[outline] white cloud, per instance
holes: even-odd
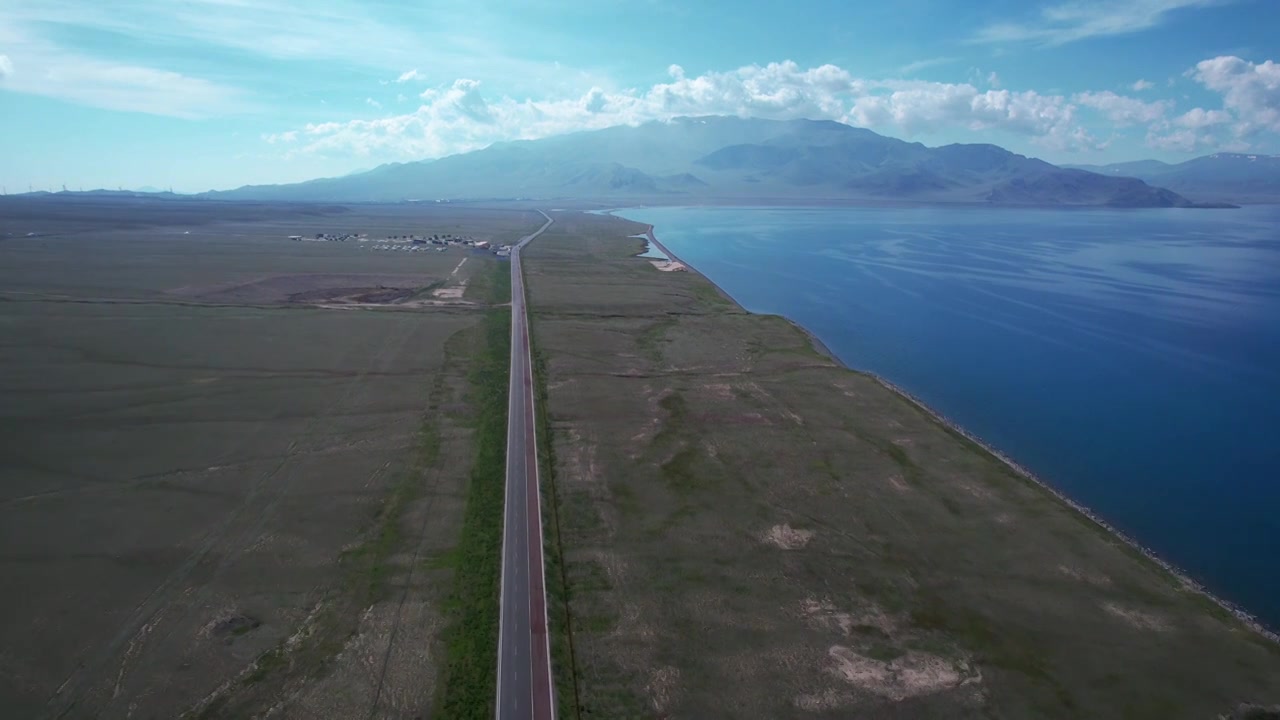
[[[595,87],[576,97],[547,100],[517,100],[510,97],[486,98],[478,81],[463,78],[444,88],[430,88],[420,93],[422,104],[414,112],[389,118],[313,124],[304,128],[305,149],[312,152],[405,157],[432,157],[478,148],[499,140],[531,139],[565,132],[666,119],[684,115],[737,115],[780,119],[811,118],[833,119],[909,135],[958,129],[982,132],[994,129],[1021,134],[1047,146],[1066,149],[1096,147],[1100,144],[1075,122],[1075,106],[1067,97],[998,89],[980,90],[972,85],[898,80],[868,81],[831,64],[807,69],[789,61],[689,76],[677,65],[668,67],[669,80],[642,90],[610,91]]]
[[[957,61],[957,58],[951,57],[936,57],[915,61],[902,66],[896,71],[901,75],[910,75],[927,68],[953,63]]]
[[[1172,123],[1181,127],[1193,129],[1199,129],[1229,123],[1233,117],[1227,112],[1219,110],[1207,110],[1197,107],[1174,119]]]
[[[246,110],[251,105],[241,90],[214,82],[162,69],[117,63],[72,55],[36,51],[25,54],[30,72],[5,74],[5,88],[13,91],[50,97],[105,109],[193,119]]]
[[[1154,87],[1154,83],[1151,82],[1144,79],[1139,79],[1132,84],[1131,89],[1139,92],[1151,89]]]
[[[0,54],[0,80],[2,80],[6,77],[14,74],[14,67],[12,62],[7,55]]]
[[[1171,108],[1172,103],[1168,101],[1145,102],[1134,98],[1119,95],[1110,91],[1080,93],[1074,96],[1073,100],[1080,105],[1094,109],[1102,113],[1112,122],[1121,127],[1137,124],[1148,124],[1162,119]]]
[[[1280,132],[1280,65],[1270,60],[1259,64],[1252,63],[1235,56],[1221,56],[1199,62],[1189,75],[1208,89],[1222,94],[1224,108],[1233,114],[1237,122],[1234,129],[1239,136],[1248,137],[1264,131]]]
[[[280,133],[266,134],[262,136],[263,140],[270,144],[283,143],[291,143],[296,142],[298,135],[298,131],[288,131]]]
[[[404,72],[398,76],[395,82],[399,83],[403,83],[418,79],[422,77],[416,68],[405,72]]]
[[[1123,0],[1119,2],[1108,0],[1069,0],[1042,9],[1038,17],[1029,22],[1001,22],[982,28],[970,41],[982,43],[1034,42],[1049,45],[1059,45],[1094,37],[1111,36],[1138,32],[1159,25],[1172,13],[1179,10],[1224,4],[1233,0]]]
[[[564,132],[667,119],[676,116],[714,114],[779,118],[841,118],[847,113],[850,98],[867,87],[840,68],[828,65],[805,69],[790,61],[762,66],[752,65],[729,72],[711,72],[690,78],[678,64],[668,67],[669,80],[642,90],[608,91],[597,86],[575,97],[542,100],[484,97],[481,82],[463,77],[445,88],[430,88],[420,93],[421,104],[414,112],[388,118],[314,124],[304,127],[305,151],[330,154],[381,155],[401,157],[433,157],[482,147],[496,141],[537,138]]]
[[[378,101],[370,97],[366,97],[365,102],[368,105],[376,109],[382,109],[382,104]]]
[[[1146,126],[1150,146],[1168,149],[1204,146],[1229,114],[1222,110],[1192,110],[1171,121],[1173,100],[1146,101],[1108,91],[1078,93],[1070,96],[985,87],[982,81],[999,82],[991,73],[977,73],[970,83],[946,83],[917,80],[859,78],[834,64],[805,68],[787,61],[692,76],[677,64],[667,67],[667,79],[646,88],[616,90],[594,87],[580,93],[546,99],[522,99],[485,93],[489,86],[469,77],[422,91],[415,111],[381,119],[312,124],[300,129],[298,147],[303,153],[371,155],[391,159],[420,159],[473,150],[498,141],[539,138],[560,133],[697,115],[832,119],[904,136],[967,131],[977,134],[976,141],[988,141],[991,131],[1022,136],[1041,146],[1067,151],[1099,149],[1115,139],[1114,127]],[[1244,68],[1201,67],[1206,85],[1225,87],[1235,106],[1259,106],[1271,65],[1248,65]]]
[[[1045,96],[1032,91],[1015,92],[995,89],[980,91],[971,84],[917,83],[895,90],[887,95],[868,95],[857,99],[846,118],[854,124],[883,128],[897,128],[909,135],[942,129],[960,127],[975,131],[997,129],[1039,138],[1043,142],[1056,148],[1072,145],[1074,126],[1074,107],[1062,96]]]
[[[986,84],[993,88],[1001,88],[1001,81],[998,75],[995,71],[989,73],[986,79]]]
[[[508,42],[492,26],[512,22],[495,9],[453,3],[407,4],[370,3],[363,0],[323,0],[314,4],[288,0],[187,0],[161,3],[154,0],[113,0],[109,2],[86,2],[82,0],[1,0],[0,5],[0,35],[7,26],[22,41],[40,41],[68,53],[84,55],[86,50],[65,40],[74,33],[109,35],[139,47],[180,47],[191,54],[246,55],[257,60],[330,61],[395,77],[407,68],[429,66],[433,73],[456,73],[491,81],[524,77],[554,87],[577,70],[557,70],[552,63],[516,56],[522,46]],[[255,63],[237,81],[249,86],[256,82],[261,67]],[[25,71],[31,65],[15,50],[5,46],[5,52]]]

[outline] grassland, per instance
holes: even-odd
[[[372,253],[352,243],[290,243],[288,234],[359,231],[378,234],[462,232],[501,241],[526,233],[541,220],[535,213],[392,206],[300,212],[295,208],[255,208],[233,223],[166,206],[164,213],[87,207],[15,211],[0,209],[0,307],[0,432],[0,577],[9,591],[0,596],[0,704],[6,717],[250,717],[269,711],[281,717],[412,717],[430,713],[451,681],[445,637],[463,565],[468,496],[490,415],[472,366],[489,348],[491,317],[509,312],[488,288],[440,306],[377,305],[335,309],[296,299],[338,275],[375,287],[401,281],[408,287],[446,287],[505,272],[505,264],[456,248],[444,253]],[[14,237],[30,226],[40,237]]]
[[[696,273],[662,273],[631,255],[641,250],[635,226],[612,218],[567,213],[525,253],[533,331],[543,370],[554,463],[547,487],[549,540],[563,563],[564,617],[573,650],[566,665],[575,706],[563,717],[1205,718],[1230,713],[1243,702],[1280,703],[1280,649],[1055,498],[871,378],[840,367],[783,318],[746,314]]]
[[[470,472],[462,527],[458,544],[446,558],[455,578],[446,609],[450,621],[444,639],[447,647],[444,689],[436,705],[440,718],[490,718],[494,715],[499,617],[499,601],[505,472],[511,325],[511,310],[499,307],[486,311],[481,328],[480,348],[474,354],[469,373],[476,415],[474,430],[475,459]],[[510,267],[502,263],[489,273],[486,284],[494,301],[511,302]]]

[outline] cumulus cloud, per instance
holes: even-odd
[[[1173,105],[1167,101],[1146,102],[1133,98],[1119,95],[1110,91],[1080,93],[1074,96],[1074,101],[1080,105],[1094,109],[1102,113],[1112,122],[1121,127],[1137,124],[1143,124],[1155,122],[1163,118]]]
[[[400,83],[404,83],[418,79],[422,76],[416,68],[404,72],[398,76],[395,82]]]
[[[1051,147],[1074,147],[1084,136],[1074,131],[1074,107],[1062,96],[1041,95],[1033,91],[988,90],[980,91],[971,84],[917,83],[912,86],[899,88],[886,95],[870,95],[856,99],[846,119],[854,124],[883,128],[890,127],[900,129],[909,135],[944,128],[961,127],[976,131],[996,129],[1030,136]]]
[[[1280,132],[1280,65],[1270,60],[1257,64],[1232,56],[1220,56],[1199,62],[1189,74],[1193,79],[1209,89],[1222,95],[1224,108],[1236,118],[1235,132],[1242,137],[1248,137],[1264,131]]]
[[[1172,100],[1146,101],[1108,91],[1084,92],[1069,96],[999,88],[994,74],[979,71],[967,84],[898,79],[874,80],[859,78],[834,64],[806,68],[789,61],[691,75],[678,65],[668,66],[666,79],[648,87],[621,90],[592,87],[578,94],[549,99],[519,99],[485,92],[488,86],[470,77],[421,91],[415,111],[381,119],[320,123],[297,128],[299,151],[333,154],[371,155],[399,159],[434,157],[475,149],[499,141],[538,138],[566,132],[666,120],[678,116],[723,115],[792,119],[797,118],[832,119],[897,135],[913,136],[961,130],[985,134],[991,131],[1020,135],[1045,147],[1064,150],[1097,149],[1108,145],[1093,134],[1112,135],[1105,127],[1147,126],[1150,145],[1163,148],[1200,147],[1231,114],[1224,110],[1190,111],[1171,121]],[[1265,107],[1266,75],[1271,65],[1200,68],[1206,85],[1225,88],[1233,107]]]
[[[421,104],[414,112],[389,118],[312,124],[302,129],[306,150],[330,154],[389,155],[401,157],[430,157],[469,150],[503,140],[530,139],[571,131],[668,119],[676,116],[717,114],[788,119],[799,118],[843,118],[853,96],[867,91],[868,85],[832,64],[805,69],[790,61],[765,65],[749,65],[730,72],[712,72],[690,77],[678,64],[668,67],[668,80],[640,90],[609,91],[596,86],[575,97],[540,100],[485,96],[481,82],[462,77],[448,86],[425,89],[419,96]]]
[[[1227,112],[1219,110],[1206,110],[1202,108],[1195,108],[1172,120],[1173,124],[1185,128],[1198,129],[1221,125],[1228,123],[1232,120],[1232,116]]]
[[[1139,92],[1151,89],[1154,87],[1154,83],[1151,82],[1144,79],[1140,79],[1132,83],[1131,90]]]
[[[0,54],[0,81],[5,78],[14,74],[14,67],[12,62],[7,55]]]
[[[382,109],[382,104],[378,101],[368,96],[365,100],[366,104],[376,109]]]

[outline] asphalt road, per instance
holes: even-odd
[[[496,717],[500,720],[553,720],[555,716],[547,619],[532,369],[520,250],[549,227],[554,221],[543,212],[547,222],[537,231],[521,239],[511,253],[512,293],[512,324],[507,461],[502,562]]]

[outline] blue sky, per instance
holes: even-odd
[[[112,0],[4,0],[0,7],[0,182],[8,190],[156,186],[192,191],[338,175],[388,162],[424,159],[475,149],[497,141],[699,114],[829,118],[927,144],[990,142],[1056,162],[1097,163],[1152,157],[1172,161],[1217,151],[1280,153],[1280,3],[1273,0],[899,0],[884,3],[660,0],[395,2],[387,0]]]

